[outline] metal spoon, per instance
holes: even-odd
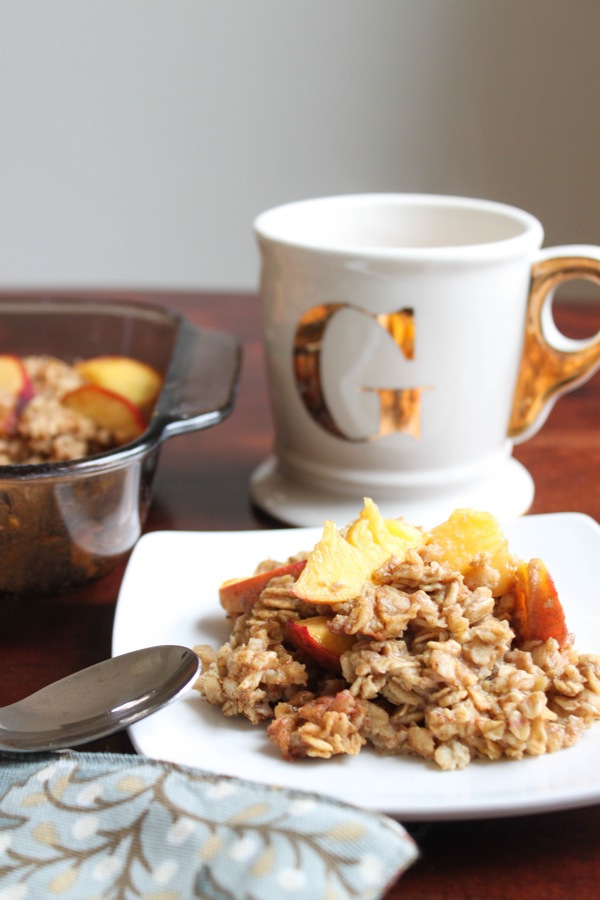
[[[68,748],[112,734],[159,710],[189,689],[198,675],[199,659],[193,651],[185,647],[166,645],[146,648],[109,659],[68,676],[13,704],[0,708],[0,750],[27,752]]]

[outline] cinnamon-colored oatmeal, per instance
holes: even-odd
[[[579,653],[565,627],[561,608],[543,564],[535,560],[528,564],[508,553],[505,546],[467,555],[457,569],[455,548],[447,541],[447,523],[438,531],[424,532],[422,541],[408,547],[402,558],[392,555],[370,574],[355,597],[336,604],[298,598],[298,579],[293,573],[272,578],[247,610],[224,602],[232,617],[231,639],[217,650],[204,646],[196,648],[204,664],[196,689],[227,716],[241,714],[256,724],[267,723],[267,734],[287,759],[357,754],[366,744],[385,754],[414,754],[447,770],[464,768],[474,758],[498,759],[540,755],[575,744],[584,730],[600,717],[600,656]],[[316,655],[294,643],[295,624],[318,617],[329,631],[349,642],[340,657],[338,671],[327,670]],[[323,552],[301,553],[295,560],[314,557],[321,566],[327,557]],[[282,563],[266,562],[257,571],[269,570]]]

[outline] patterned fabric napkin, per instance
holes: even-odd
[[[68,751],[30,756],[7,754],[0,755],[0,900],[53,897],[69,900],[128,900],[140,897],[146,900],[185,900],[189,898],[307,900],[379,897],[419,855],[415,843],[400,825],[388,817],[315,795],[211,775],[198,770],[136,756]]]

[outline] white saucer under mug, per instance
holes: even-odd
[[[523,465],[513,458],[509,458],[492,473],[478,481],[431,493],[383,491],[374,490],[371,486],[351,494],[328,491],[321,486],[312,485],[286,475],[275,457],[270,457],[255,470],[251,478],[251,498],[257,506],[274,518],[288,525],[309,527],[322,525],[325,519],[333,520],[341,527],[355,519],[362,508],[364,496],[369,496],[375,501],[386,518],[403,517],[414,524],[430,527],[443,521],[457,508],[471,508],[485,510],[494,514],[501,520],[509,521],[528,512],[534,498],[534,481]]]

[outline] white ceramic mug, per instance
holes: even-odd
[[[600,283],[600,247],[568,246],[541,251],[544,230],[536,218],[521,210],[494,202],[445,196],[376,194],[322,198],[293,203],[262,213],[254,224],[262,258],[261,291],[265,345],[275,431],[274,455],[253,474],[251,489],[254,501],[267,512],[290,524],[313,525],[328,517],[343,523],[356,515],[364,496],[371,496],[388,515],[402,515],[425,524],[461,505],[485,508],[504,518],[526,512],[534,492],[531,475],[512,457],[513,442],[529,437],[541,426],[555,398],[585,381],[600,365],[600,334],[586,342],[574,342],[561,335],[552,320],[551,299],[554,287],[567,279],[584,278]]]

